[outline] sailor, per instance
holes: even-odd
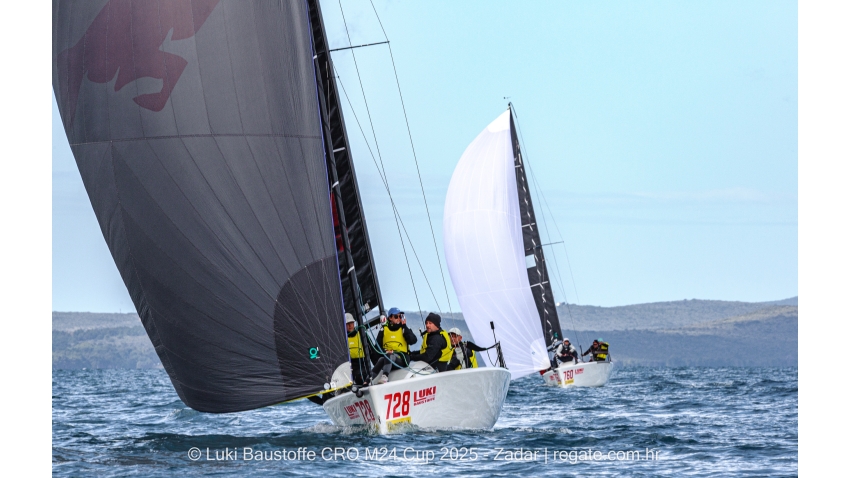
[[[398,308],[394,307],[388,310],[388,320],[377,336],[376,341],[382,350],[371,350],[372,359],[375,364],[371,371],[370,383],[374,384],[387,382],[389,374],[393,368],[406,367],[409,362],[408,355],[410,351],[409,346],[417,341],[414,331],[408,328],[402,313]],[[375,380],[380,374],[384,374],[379,380]]]
[[[449,362],[453,354],[453,350],[449,334],[444,330],[440,328],[441,318],[438,314],[433,313],[429,313],[425,320],[425,324],[427,332],[423,335],[423,344],[419,352],[413,352],[410,356],[411,360],[423,361],[427,363],[438,372],[446,371]]]
[[[476,352],[488,350],[488,348],[480,347],[470,341],[463,342],[463,337],[459,329],[456,326],[448,331],[449,335],[454,351],[453,355],[447,367],[450,370],[458,370],[466,368],[478,368]]]
[[[598,339],[594,340],[590,348],[581,355],[584,356],[591,353],[591,361],[608,361],[608,343],[604,342],[601,337]]]
[[[557,332],[553,334],[553,339],[551,343],[547,348],[547,351],[553,352],[553,356],[550,360],[550,370],[554,370],[558,367],[559,363],[557,359],[563,348],[563,342],[559,338]]]
[[[576,363],[578,362],[578,353],[575,348],[570,342],[568,338],[565,338],[563,342],[555,349],[555,354],[554,358],[557,360],[558,364],[563,363],[571,362]]]
[[[368,374],[368,365],[365,361],[365,350],[362,344],[360,334],[356,328],[356,322],[352,314],[345,313],[349,352],[351,361],[352,375],[353,382],[358,385],[362,385],[364,376]]]

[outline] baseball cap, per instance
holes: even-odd
[[[352,314],[350,313],[345,313],[345,319],[346,317],[345,323],[355,323],[355,320]]]
[[[393,307],[389,309],[387,314],[388,316],[400,314],[402,313],[399,308],[395,307]]]
[[[450,334],[462,335],[460,330],[456,327],[452,328],[447,332]]]

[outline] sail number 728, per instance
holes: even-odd
[[[410,391],[406,391],[402,393],[398,392],[392,394],[388,394],[383,397],[387,402],[387,406],[386,419],[403,417],[409,415],[410,405]]]

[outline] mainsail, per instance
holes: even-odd
[[[337,248],[340,255],[344,255],[346,248],[350,253],[351,264],[346,260],[340,260],[340,272],[345,310],[358,318],[363,312],[361,306],[371,309],[377,306],[382,314],[384,310],[361,200],[341,107],[339,94],[334,80],[336,76],[328,47],[321,10],[318,0],[307,0],[311,21],[318,74],[317,83],[326,114],[328,149],[333,162],[329,168],[329,173],[336,175],[329,182],[338,192],[342,206],[341,215],[334,206],[334,222],[337,238]],[[351,266],[356,277],[356,285],[352,285]]]
[[[446,260],[465,320],[475,341],[487,343],[491,335],[490,322],[494,322],[496,333],[501,343],[506,364],[513,379],[550,367],[540,319],[526,269],[526,258],[515,170],[510,111],[506,111],[482,131],[462,154],[451,180],[445,202],[443,232]]]
[[[520,212],[522,223],[523,246],[525,251],[526,265],[529,281],[547,344],[556,339],[563,339],[559,320],[544,255],[543,248],[526,174],[522,155],[513,118],[510,114],[510,129],[511,139],[514,149],[513,153]],[[510,106],[508,111],[513,113]]]
[[[299,1],[250,2],[231,0],[53,0],[53,85],[66,133],[102,232],[145,328],[180,398],[194,409],[209,412],[230,412],[256,408],[325,391],[337,366],[348,360],[338,259],[333,220],[311,28],[307,4]]]

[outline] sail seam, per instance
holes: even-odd
[[[321,136],[292,134],[263,134],[229,133],[218,133],[214,134],[194,134],[172,135],[141,137],[114,139],[98,141],[71,143],[70,146],[104,144],[109,144],[118,142],[141,141],[169,139],[200,138],[233,137],[262,137],[316,139],[321,139]]]

